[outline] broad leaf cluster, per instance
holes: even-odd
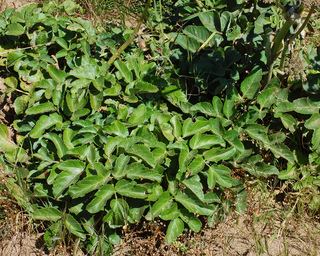
[[[178,79],[174,79],[176,74],[166,74],[163,79],[157,76],[161,68],[158,57],[154,57],[155,61],[145,59],[141,51],[134,49],[126,53],[110,67],[107,62],[118,43],[116,32],[97,33],[90,22],[79,18],[57,15],[51,4],[40,7],[32,3],[18,11],[6,10],[0,17],[0,68],[5,71],[6,97],[12,99],[16,116],[12,126],[17,134],[14,144],[7,126],[0,124],[1,162],[11,163],[11,173],[19,166],[19,182],[27,189],[28,209],[34,219],[53,222],[44,236],[49,246],[66,230],[83,241],[90,253],[111,249],[98,247],[101,243],[116,242],[115,230],[145,219],[150,221],[159,218],[168,222],[166,241],[173,243],[186,227],[195,232],[201,231],[204,218],[210,223],[215,223],[220,214],[233,204],[240,213],[246,209],[245,175],[238,175],[239,170],[261,179],[276,175],[280,179],[298,180],[296,189],[309,185],[319,187],[320,141],[320,99],[309,95],[298,97],[288,88],[281,87],[281,81],[275,78],[268,85],[264,85],[264,66],[246,66],[249,70],[243,79],[233,71],[238,70],[235,58],[240,58],[238,51],[227,46],[217,51],[231,65],[224,65],[240,82],[211,99],[191,104]],[[220,15],[218,10],[229,7],[221,3],[220,9],[198,13],[187,19],[199,19],[202,25],[187,25],[181,33],[171,34],[177,44],[193,53],[199,52],[215,60],[214,54],[201,52],[207,46],[216,48],[250,36],[253,32],[258,39],[250,42],[254,45],[263,41],[263,27],[259,22],[265,19],[266,13],[261,10],[254,27],[244,27],[248,13],[239,11],[224,12]],[[216,72],[216,64],[212,63],[207,67]],[[313,209],[319,207],[315,194]],[[232,200],[225,198],[225,192],[232,195]],[[219,82],[227,74],[221,71]],[[266,12],[276,11],[268,5]],[[238,5],[246,5],[244,1],[237,1]],[[302,171],[303,178],[298,177]]]

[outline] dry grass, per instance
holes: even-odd
[[[37,241],[41,234],[36,234],[33,230],[31,223],[28,217],[15,202],[6,189],[5,185],[6,177],[0,168],[0,256],[16,256],[20,255],[31,256],[45,255],[42,250],[38,248]]]
[[[85,11],[85,15],[88,19],[92,20],[94,24],[104,27],[108,27],[109,24],[120,25],[131,28],[135,27],[143,10],[144,6],[144,1],[130,0],[111,0],[107,1],[103,0],[78,0],[79,4],[83,6]]]

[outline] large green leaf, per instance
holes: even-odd
[[[73,185],[69,188],[68,192],[71,196],[73,199],[85,196],[88,193],[98,189],[106,182],[106,177],[101,176],[97,175],[92,175],[94,176],[90,176],[86,177],[80,181]]]
[[[103,220],[107,222],[108,222],[109,226],[112,228],[120,227],[126,224],[129,214],[129,206],[127,202],[123,199],[113,199],[110,204],[112,211],[111,211],[105,216]]]
[[[206,115],[211,116],[216,116],[216,112],[215,114],[214,109],[212,105],[208,102],[200,102],[196,104],[191,107],[190,110],[193,111],[200,112]]]
[[[147,109],[145,105],[144,104],[140,104],[138,107],[133,109],[132,113],[131,113],[129,118],[128,121],[131,125],[137,125],[142,124],[146,121],[147,115]]]
[[[197,52],[201,45],[198,41],[183,34],[171,33],[169,35],[175,43],[179,45],[186,50],[192,52],[190,53],[194,53]]]
[[[199,14],[199,18],[201,22],[205,27],[207,29],[212,32],[215,32],[216,30],[215,23],[215,19],[217,16],[217,14],[215,12],[211,11],[207,11]]]
[[[108,159],[110,157],[113,152],[119,145],[123,143],[123,138],[121,137],[109,137],[105,138],[103,135],[104,147],[104,151]]]
[[[53,194],[56,198],[60,196],[68,187],[77,181],[84,170],[85,166],[86,165],[82,162],[78,160],[67,160],[57,165],[58,170],[59,169],[63,171],[62,172],[58,174],[58,175],[54,181],[53,186]]]
[[[57,69],[57,67],[53,65],[49,65],[47,69],[47,70],[49,74],[53,80],[59,83],[63,83],[67,77],[68,76],[67,73],[61,70]]]
[[[26,114],[28,115],[32,115],[41,114],[54,111],[55,110],[55,106],[50,102],[45,102],[47,103],[42,103],[31,107],[26,110]]]
[[[160,183],[162,179],[162,173],[158,170],[156,168],[152,170],[149,170],[151,169],[145,167],[143,164],[139,163],[132,163],[134,164],[130,164],[127,168],[127,172],[126,176],[130,179],[134,179],[138,180],[144,179],[154,181],[156,181]]]
[[[210,207],[202,203],[198,200],[197,199],[186,194],[181,192],[178,192],[174,197],[176,201],[180,203],[190,212],[196,214],[202,215],[209,216],[213,213],[213,209]]]
[[[224,138],[229,144],[238,150],[238,151],[243,152],[245,149],[243,144],[239,138],[240,137],[239,133],[235,130],[230,130],[226,132]]]
[[[200,178],[198,175],[196,175],[184,180],[183,181],[182,183],[196,195],[199,200],[204,201],[204,197],[203,188]]]
[[[115,135],[122,137],[127,137],[129,134],[128,130],[124,124],[117,120],[115,120],[109,125],[104,128],[104,129],[108,134]]]
[[[191,151],[190,151],[187,149],[181,149],[180,152],[178,160],[179,162],[179,170],[176,176],[177,179],[180,180],[181,180],[182,177],[187,170],[187,167],[189,163],[190,163],[197,153],[195,150]]]
[[[206,28],[202,26],[188,25],[188,27],[187,25],[183,31],[183,33],[191,39],[192,39],[202,44],[209,38],[210,34],[210,33]]]
[[[71,75],[77,78],[82,79],[87,79],[94,80],[98,75],[98,66],[95,59],[91,58],[87,55],[83,55],[81,59],[81,65],[78,66],[73,68],[69,73]]]
[[[308,130],[309,129],[315,130],[319,128],[320,126],[320,114],[318,113],[313,114],[307,121],[306,119],[305,126]]]
[[[204,158],[208,161],[214,162],[218,162],[224,160],[228,160],[232,158],[236,153],[236,148],[232,147],[230,147],[225,149],[219,148],[213,148],[203,153]]]
[[[177,218],[173,220],[169,223],[169,225],[167,229],[165,240],[170,244],[176,241],[176,240],[182,233],[184,229],[184,225],[183,221],[179,218]]]
[[[170,208],[170,207],[172,203],[172,197],[169,192],[163,192],[159,198],[151,207],[145,218],[148,220],[152,220],[160,215],[162,211],[166,210],[166,209]]]
[[[33,138],[40,138],[46,130],[57,124],[62,123],[62,118],[59,114],[55,113],[52,114],[48,116],[44,115],[42,115],[36,123],[36,124],[32,129],[30,132],[30,137]]]
[[[112,172],[113,177],[116,177],[114,178],[119,179],[125,176],[128,171],[127,168],[127,166],[130,160],[130,157],[123,154],[120,154],[117,158],[115,162],[115,164],[114,168]]]
[[[83,229],[81,225],[71,214],[67,214],[65,218],[65,226],[68,230],[69,232],[78,237],[82,239],[83,241],[86,237],[86,236]]]
[[[173,130],[172,126],[168,123],[160,123],[159,125],[163,135],[166,136],[164,137],[170,141],[174,141],[175,138],[173,134]]]
[[[182,125],[180,120],[178,116],[176,115],[174,115],[170,120],[170,122],[173,128],[173,134],[176,139],[180,138],[182,135]]]
[[[141,219],[144,215],[145,210],[147,207],[148,206],[144,206],[140,207],[130,208],[129,212],[128,221],[131,223],[139,223]]]
[[[52,141],[56,148],[58,157],[61,158],[66,155],[67,151],[67,147],[64,144],[63,140],[57,134],[53,133],[48,133],[44,135],[44,138],[46,138]]]
[[[220,98],[221,97],[215,96],[214,96],[212,100],[212,111],[215,117],[222,117],[223,115],[223,104]]]
[[[133,81],[133,75],[131,71],[129,69],[125,63],[119,60],[118,60],[114,62],[115,67],[117,68],[121,75],[127,83],[129,83]]]
[[[27,95],[24,95],[17,97],[14,102],[14,108],[15,112],[17,115],[22,114],[23,114],[26,109],[28,106],[29,96]]]
[[[227,167],[223,165],[212,165],[214,166],[210,166],[208,172],[208,186],[209,188],[213,188],[215,183],[217,183],[221,186],[223,187],[230,188],[238,184],[238,181],[231,177],[231,170]]]
[[[269,143],[268,133],[268,129],[265,127],[261,125],[257,124],[253,124],[248,126],[247,127],[245,130],[252,139],[260,141],[267,144],[268,143]]]
[[[319,113],[320,105],[320,101],[315,101],[309,98],[300,98],[298,99],[297,99],[292,102],[294,111],[301,114],[310,114]]]
[[[252,175],[256,177],[268,177],[273,175],[277,175],[279,174],[279,170],[275,166],[271,165],[261,162],[259,162],[255,164],[249,162],[246,164],[242,165],[244,169],[245,169]]]
[[[9,133],[9,128],[5,125],[0,123],[0,142],[1,146],[0,148],[0,152],[7,152],[14,151],[18,148],[16,144],[11,140]]]
[[[281,113],[282,112],[278,113],[274,113],[276,114],[274,115],[276,118],[280,118],[282,123],[287,130],[288,128],[290,132],[294,132],[297,124],[297,120],[291,115],[286,113]]]
[[[191,118],[189,118],[184,121],[182,129],[182,133],[184,138],[198,133],[202,133],[210,130],[210,124],[208,121],[208,120],[199,119],[194,122],[193,122]]]
[[[159,91],[158,87],[153,84],[143,81],[137,81],[134,86],[134,90],[135,90],[139,93],[155,93]]]
[[[242,82],[240,88],[243,95],[243,97],[247,98],[248,99],[253,99],[254,97],[257,93],[260,87],[260,83],[262,79],[262,70],[260,69],[256,70],[255,70],[248,75]]]
[[[116,193],[121,194],[119,195],[125,196],[130,198],[134,198],[143,199],[147,197],[146,191],[144,187],[137,185],[137,183],[133,181],[128,181],[123,179],[121,180],[120,180],[116,183],[115,188]]]
[[[191,213],[190,213],[185,210],[183,210],[179,212],[181,212],[180,217],[189,227],[192,231],[196,232],[200,232],[200,231],[202,227],[202,222]]]
[[[63,215],[61,211],[56,208],[52,207],[46,207],[35,210],[32,214],[32,218],[38,220],[42,220],[55,222],[61,219],[62,215]]]
[[[89,213],[93,214],[103,210],[105,206],[107,201],[112,197],[115,192],[114,186],[110,184],[107,184],[103,186],[95,193],[93,200],[92,198],[91,202],[87,205],[86,209]]]
[[[174,204],[173,202],[169,208],[162,211],[159,217],[163,220],[168,221],[170,221],[180,216],[180,211],[177,203],[175,201]]]
[[[276,101],[277,100],[276,96],[279,91],[279,88],[276,86],[271,86],[261,91],[257,97],[257,101],[260,106],[260,109],[267,108],[268,108],[273,105]]]
[[[194,158],[187,167],[187,177],[190,173],[190,175],[195,175],[201,171],[202,171],[205,166],[205,162],[202,156],[200,155],[198,155],[194,157]]]
[[[189,143],[191,149],[209,149],[213,146],[216,145],[225,146],[226,143],[225,142],[220,136],[214,135],[209,135],[198,133],[197,132],[191,139]]]
[[[223,113],[228,119],[232,119],[231,118],[235,113],[235,101],[232,99],[225,99],[223,107]]]
[[[287,160],[288,162],[293,163],[295,162],[295,156],[292,150],[288,149],[290,148],[284,144],[280,144],[278,145],[267,145],[267,146],[277,158],[279,158],[281,157]]]
[[[19,23],[12,23],[8,25],[6,29],[6,35],[15,36],[19,36],[24,34],[25,32],[25,28]]]
[[[133,145],[129,148],[127,150],[128,153],[136,156],[142,159],[143,160],[152,167],[154,168],[156,164],[156,162],[152,153],[148,147],[142,144],[136,144],[134,145]]]

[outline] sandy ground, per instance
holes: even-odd
[[[304,212],[302,206],[298,212],[298,204],[290,203],[276,202],[275,198],[276,192],[266,192],[257,187],[249,194],[248,209],[247,213],[240,215],[234,213],[212,228],[206,227],[199,233],[195,234],[186,232],[174,245],[167,245],[164,240],[165,232],[165,227],[163,223],[155,222],[147,222],[137,226],[133,226],[123,233],[122,243],[114,248],[113,256],[174,256],[178,255],[193,256],[253,256],[257,255],[266,256],[315,256],[320,255],[320,223],[316,215],[310,216]],[[14,202],[6,192],[4,187],[5,177],[0,170],[0,256],[33,256],[76,255],[72,253],[66,253],[70,248],[61,247],[49,254],[45,251],[43,243],[43,233],[35,232],[35,226]],[[85,254],[77,252],[77,256],[84,256]]]
[[[21,6],[30,2],[32,2],[32,0],[0,0],[0,11],[2,11],[7,8],[17,8]]]
[[[163,255],[170,256],[175,255],[198,256],[253,256],[257,255],[266,256],[315,256],[320,255],[320,222],[313,217],[308,217],[305,212],[298,213],[296,205],[292,204],[285,206],[280,203],[275,202],[274,198],[275,192],[271,193],[263,194],[258,191],[254,191],[249,197],[249,208],[247,213],[242,215],[232,214],[214,228],[204,228],[199,234],[187,234],[183,237],[174,246],[167,246],[163,241],[163,235],[156,230],[159,225],[148,224],[143,231],[133,229],[124,235],[123,243],[116,247],[114,256],[130,255]]]

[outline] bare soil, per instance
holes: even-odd
[[[186,233],[173,245],[166,244],[164,238],[165,224],[158,222],[144,223],[130,228],[124,231],[122,243],[115,247],[113,256],[129,256],[134,255],[149,256],[173,256],[177,255],[210,256],[220,255],[233,256],[253,256],[258,255],[269,256],[315,256],[320,255],[320,222],[314,217],[310,217],[305,213],[297,213],[297,204],[284,206],[281,202],[275,202],[275,193],[266,194],[254,189],[249,196],[249,205],[248,212],[242,215],[232,214],[214,227],[206,227],[199,233]],[[71,253],[67,253],[68,249],[62,247],[48,254],[43,246],[42,233],[37,233],[27,217],[4,190],[0,188],[0,240],[0,256],[13,256],[17,255],[26,256],[61,255],[75,255]],[[85,255],[81,253],[77,255]]]
[[[249,203],[248,212],[242,215],[232,214],[223,221],[212,228],[206,226],[199,234],[186,234],[175,244],[170,246],[164,243],[163,227],[158,223],[146,224],[140,231],[133,228],[124,234],[123,243],[116,247],[114,254],[115,256],[130,255],[164,255],[169,256],[178,255],[229,256],[253,256],[257,255],[270,256],[315,256],[320,255],[320,222],[314,217],[310,217],[304,212],[298,212],[297,209],[298,204],[292,203],[285,205],[281,202],[276,202],[275,197],[277,192],[267,193],[254,189],[249,196]]]
[[[7,8],[18,8],[26,4],[31,2],[35,2],[36,1],[28,0],[0,0],[0,11],[2,11],[6,9]]]

